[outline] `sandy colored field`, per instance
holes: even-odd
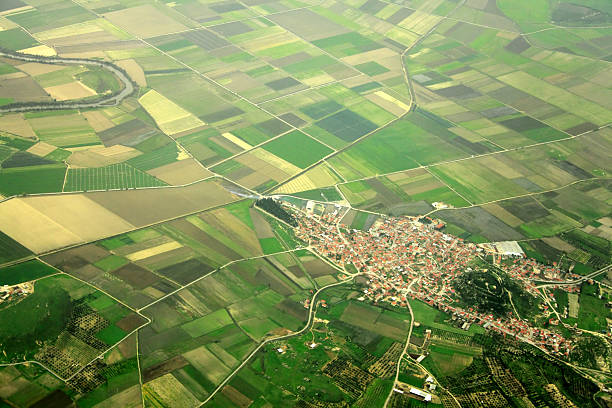
[[[486,211],[493,215],[512,227],[517,227],[524,223],[523,221],[506,210],[497,204],[493,203],[494,204],[489,204],[483,207]]]
[[[201,120],[154,90],[150,90],[138,100],[144,108],[154,119],[162,131],[169,135],[173,135],[205,125]]]
[[[140,386],[137,384],[122,391],[99,403],[94,406],[94,408],[111,408],[122,407],[131,408],[140,407],[141,403]]]
[[[274,238],[274,233],[271,227],[264,217],[257,209],[253,208],[249,208],[249,212],[254,225],[257,237],[261,239],[266,238]]]
[[[17,102],[29,102],[50,101],[51,99],[41,86],[30,77],[22,73],[24,76],[21,78],[8,79],[4,78],[0,83],[0,95],[6,98],[11,97]]]
[[[139,85],[143,87],[147,86],[146,78],[143,70],[139,64],[133,59],[125,59],[127,60],[118,61],[117,65],[124,69],[130,77],[132,79]]]
[[[378,91],[371,94],[366,95],[367,100],[368,99],[382,108],[388,111],[396,116],[400,116],[405,113],[409,111],[409,106],[401,101],[382,91]]]
[[[32,128],[28,122],[24,118],[23,114],[18,113],[16,114],[8,114],[0,116],[0,130],[8,132],[17,135],[28,138],[35,138],[36,136]]]
[[[576,318],[578,317],[579,309],[579,295],[577,294],[571,293],[569,294],[568,295],[568,314],[570,318]]]
[[[238,247],[242,249],[245,255],[250,254],[261,254],[261,250],[257,236],[253,230],[225,208],[221,208],[216,210],[199,215],[201,219],[218,231],[222,231],[226,237],[235,242]]]
[[[70,83],[44,88],[47,93],[57,101],[61,101],[84,98],[90,96],[96,95],[95,91],[78,81],[75,81]]]
[[[350,65],[356,65],[371,61],[373,61],[393,71],[397,71],[401,70],[401,63],[398,57],[398,53],[388,48],[385,47],[342,58],[340,59]]]
[[[26,54],[42,56],[55,56],[56,54],[55,50],[52,48],[48,46],[44,45],[40,45],[38,46],[32,47],[25,49],[19,50],[18,52]]]
[[[0,81],[14,79],[23,78],[27,77],[27,74],[17,71],[19,72],[16,72],[0,75]]]
[[[321,164],[307,171],[307,172],[275,190],[274,193],[284,193],[289,194],[333,185],[340,181],[325,164]]]
[[[31,153],[38,156],[43,157],[57,149],[57,147],[44,142],[40,142],[36,144],[27,149],[27,152]]]
[[[545,237],[547,238],[542,238],[542,241],[554,248],[563,251],[570,253],[576,249],[574,246],[561,239],[557,237]]]
[[[87,193],[87,197],[93,200],[126,220],[133,225],[142,226],[188,214],[236,201],[239,197],[232,194],[223,188],[218,181],[211,179],[184,187],[135,190]]]
[[[170,373],[168,373],[143,385],[143,395],[148,405],[154,408],[161,407],[193,407],[198,406],[199,400],[190,392]]]
[[[159,11],[151,5],[144,5],[116,11],[104,14],[105,18],[135,35],[141,37],[147,37],[156,36],[186,30],[187,27]]]
[[[23,12],[27,10],[33,9],[33,7],[29,5],[25,5],[21,7],[17,7],[9,10],[6,10],[2,12],[0,12],[0,16],[6,15],[10,14]],[[14,28],[11,26],[9,27],[1,27],[5,29],[12,28]]]
[[[142,154],[141,152],[131,147],[120,145],[114,145],[110,147],[99,146],[89,147],[74,152],[67,161],[72,167],[100,167],[122,162]]]
[[[204,168],[193,159],[189,158],[189,159],[179,161],[147,171],[148,173],[161,180],[171,185],[182,185],[197,181],[209,177],[213,173]]]
[[[90,33],[104,31],[102,27],[96,23],[98,20],[90,20],[53,29],[36,33],[35,36],[39,41],[46,41],[69,36],[82,35]]]
[[[175,241],[165,243],[154,247],[138,251],[126,256],[131,261],[137,261],[141,260],[157,255],[182,247],[182,245]]]
[[[59,65],[45,64],[33,62],[29,62],[17,66],[18,69],[24,72],[29,75],[34,76],[40,75],[61,70],[65,68],[65,66]]]
[[[35,253],[39,253],[82,242],[95,240],[107,236],[130,230],[133,226],[83,195],[65,195],[61,196],[41,196],[11,199],[0,204],[0,223],[2,231]]]
[[[254,172],[238,180],[239,184],[252,188],[258,186],[271,179],[280,182],[295,174],[302,169],[262,149],[258,148],[243,155],[236,158],[236,161],[253,170]]]
[[[243,140],[229,132],[227,132],[222,134],[223,137],[232,143],[236,145],[245,150],[249,150],[252,146]]]
[[[211,352],[203,346],[202,346],[183,354],[184,356],[191,364],[194,367],[208,378],[213,384],[217,384],[219,382],[229,373],[230,369],[219,359]]]
[[[82,113],[82,114],[90,125],[96,132],[100,132],[106,130],[115,126],[115,124],[111,121],[100,111],[86,111]]]

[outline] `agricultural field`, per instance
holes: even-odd
[[[612,6],[605,0],[331,0],[178,0],[2,0],[0,8],[0,148],[0,407],[47,407],[334,407],[592,407],[610,405],[612,355],[606,342],[611,333],[612,241]],[[404,284],[400,296],[369,297],[374,280],[357,266],[383,262],[380,252],[350,264],[343,261],[356,241],[328,242],[326,255],[311,236],[304,237],[296,220],[303,216],[337,221],[332,232],[356,238],[377,230],[390,217],[417,222],[440,241],[426,248],[428,266],[439,265],[447,255],[439,251],[448,241],[475,251],[492,277],[500,267],[523,264],[490,248],[509,247],[542,264],[520,285],[538,300],[526,304],[519,287],[511,286],[494,299],[459,291],[464,314],[415,296],[428,285],[424,276]],[[571,340],[566,354],[549,358],[547,349],[493,333],[466,313],[496,303],[504,316]],[[443,271],[470,289],[483,289],[473,273],[474,263]],[[112,103],[98,102],[129,87],[118,72],[75,59],[112,63],[135,88]],[[421,245],[420,238],[404,246],[377,232],[396,251],[386,263]],[[565,283],[550,284],[552,268]],[[406,260],[404,273],[417,266]],[[383,267],[376,274],[396,273]]]

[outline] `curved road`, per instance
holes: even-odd
[[[122,100],[134,93],[135,87],[132,81],[123,70],[108,62],[76,58],[48,57],[9,52],[4,50],[0,50],[0,57],[4,57],[29,62],[34,62],[46,64],[77,65],[88,65],[101,67],[110,71],[123,83],[123,89],[120,91],[100,100],[93,102],[71,102],[49,103],[42,102],[38,104],[32,104],[24,106],[16,106],[8,105],[4,107],[0,107],[0,113],[21,112],[41,110],[82,109],[88,108],[105,107],[118,105]]]

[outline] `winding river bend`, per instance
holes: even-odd
[[[80,109],[116,106],[124,99],[134,93],[136,86],[126,73],[121,69],[113,64],[104,61],[76,58],[47,57],[10,52],[5,50],[0,50],[0,57],[4,57],[29,62],[33,62],[47,64],[70,65],[85,65],[101,67],[113,73],[122,83],[123,87],[120,91],[107,95],[102,95],[101,99],[95,101],[85,102],[75,102],[65,101],[59,102],[21,103],[11,104],[0,107],[0,113],[21,112],[47,110]]]

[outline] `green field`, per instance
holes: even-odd
[[[33,260],[6,267],[0,269],[0,285],[13,285],[38,279],[58,272],[57,270],[37,260]]]
[[[54,164],[50,165],[32,166],[20,168],[0,169],[0,192],[5,196],[10,196],[24,194],[56,192],[62,191],[62,188],[66,171],[65,165],[61,164]]]
[[[120,163],[104,167],[94,168],[69,168],[64,189],[64,191],[87,191],[98,190],[121,189],[164,186],[166,183],[125,163]]]
[[[12,261],[25,257],[31,254],[29,250],[5,234],[0,231],[0,263]]]
[[[305,168],[327,155],[333,152],[331,149],[316,141],[299,131],[294,131],[263,145],[264,149],[289,162],[301,168]]]

